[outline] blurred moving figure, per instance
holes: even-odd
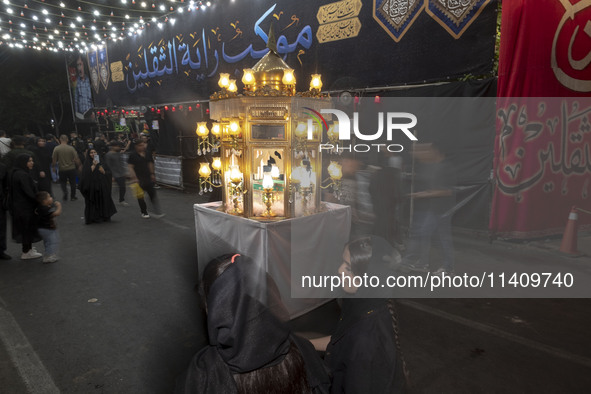
[[[130,154],[128,159],[129,175],[136,191],[136,196],[141,212],[141,216],[146,219],[151,217],[160,218],[165,215],[162,213],[155,189],[156,182],[153,157],[147,150],[147,145],[144,141],[140,140],[134,143],[135,151]],[[148,214],[147,207],[144,197],[144,192],[149,195],[154,211],[151,216]]]
[[[426,271],[430,269],[438,273],[453,273],[454,265],[454,254],[451,227],[452,210],[455,203],[454,187],[456,183],[455,171],[453,167],[437,143],[417,144],[414,151],[415,157],[418,161],[415,178],[415,191],[410,195],[414,200],[414,206],[413,219],[407,251],[402,263],[411,270],[420,271]],[[441,266],[435,271],[429,262],[430,251],[433,237],[435,237],[436,245],[440,247]]]
[[[369,192],[371,196],[375,219],[372,233],[385,239],[393,246],[400,248],[402,245],[402,233],[400,223],[400,208],[402,196],[402,158],[388,152],[382,152],[380,156],[380,169],[376,171],[372,174],[369,186]]]
[[[121,155],[121,149],[122,143],[115,141],[111,141],[109,144],[109,150],[104,157],[106,166],[109,168],[116,183],[117,183],[119,191],[119,204],[123,206],[130,206],[125,200],[126,188],[126,174]]]

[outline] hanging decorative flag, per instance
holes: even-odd
[[[108,58],[107,47],[103,46],[98,49],[98,55],[99,73],[101,82],[105,90],[107,89],[109,83],[109,79],[110,75],[108,64]]]
[[[390,36],[394,41],[399,42],[414,22],[424,7],[424,0],[410,0],[401,2],[396,0],[375,0],[373,7],[373,17],[378,23]]]
[[[465,0],[461,1],[453,0],[426,0],[426,11],[429,15],[449,32],[454,38],[458,39],[478,16],[483,9],[491,0]]]
[[[99,91],[99,83],[98,60],[98,56],[96,51],[92,51],[87,53],[89,67],[90,71],[90,77],[92,86],[97,95]]]

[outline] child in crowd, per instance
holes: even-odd
[[[54,218],[60,215],[62,211],[62,206],[60,202],[54,201],[51,195],[45,191],[41,191],[36,194],[38,205],[36,209],[36,213],[39,218],[39,233],[44,241],[45,253],[43,257],[43,263],[52,263],[57,261],[58,259],[57,253],[59,248],[59,233],[58,233]]]

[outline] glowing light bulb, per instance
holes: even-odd
[[[272,165],[271,173],[271,177],[274,178],[279,178],[280,174],[279,169],[276,165]]]
[[[320,90],[322,87],[321,75],[319,74],[312,74],[312,78],[310,84],[310,90],[315,89]]]
[[[237,90],[236,80],[232,79],[233,80],[230,80],[227,90],[231,92],[236,92]]]
[[[207,127],[206,122],[199,122],[197,125],[196,134],[203,138],[207,136],[209,133],[209,131]]]
[[[227,73],[220,73],[220,77],[218,83],[218,85],[222,88],[228,88],[229,84],[230,86],[230,81],[229,74]]]
[[[271,174],[266,173],[265,175],[264,173],[262,185],[264,189],[272,189],[274,185],[273,180]]]
[[[239,121],[231,121],[229,125],[229,131],[230,135],[234,136],[238,136],[240,133],[240,126],[238,122]]]
[[[204,178],[208,178],[210,176],[211,172],[211,171],[210,167],[208,163],[200,163],[199,174],[200,176]]]
[[[254,73],[252,69],[248,68],[249,69],[244,69],[243,72],[242,82],[246,85],[250,85],[254,83],[255,82]]]
[[[335,180],[338,180],[342,178],[342,166],[338,163],[334,161],[331,161],[329,167],[328,165],[327,170],[328,172],[330,177]]]
[[[230,179],[232,182],[237,184],[241,182],[242,180],[242,174],[237,166],[233,166],[231,169],[230,174]]]
[[[296,137],[300,138],[304,138],[306,136],[307,132],[307,127],[306,123],[302,122],[298,122],[295,132]]]
[[[286,69],[285,68],[284,73],[282,80],[283,84],[288,85],[294,85],[296,82],[293,69]]]
[[[327,132],[329,139],[333,140],[338,139],[339,134],[338,127],[339,127],[338,122],[335,121],[329,128]]]

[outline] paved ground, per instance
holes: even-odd
[[[159,220],[141,218],[136,204],[119,210],[111,223],[83,225],[83,201],[67,202],[59,222],[62,239],[62,259],[56,264],[43,265],[40,261],[0,261],[0,393],[170,393],[175,377],[184,369],[194,353],[205,343],[203,318],[194,289],[197,271],[192,204],[205,201],[196,194],[162,189],[158,192],[168,216]],[[503,299],[444,299],[440,300],[400,300],[400,315],[403,344],[412,373],[416,392],[434,393],[545,392],[587,392],[591,384],[591,302],[587,299],[555,299],[525,300]],[[501,261],[506,264],[559,264],[582,273],[591,269],[591,257],[573,259],[554,254],[552,246],[560,240],[542,241],[542,245],[499,242],[489,244],[487,240],[471,238],[465,235],[455,237],[458,266],[465,266]],[[334,326],[338,313],[337,302],[331,302],[293,322],[294,329],[328,334]],[[19,256],[20,245],[9,242],[9,254]]]
[[[196,202],[195,195],[169,190],[160,190],[159,194],[168,216],[160,220],[142,219],[136,201],[129,207],[121,207],[110,223],[84,225],[82,217],[84,204],[82,200],[64,203],[64,215],[58,220],[62,240],[61,261],[46,266],[39,261],[23,261],[16,259],[0,263],[0,296],[5,313],[10,313],[45,368],[47,375],[63,393],[103,392],[108,393],[169,393],[175,377],[189,361],[191,356],[203,343],[202,317],[193,288],[196,282],[197,269],[192,204]],[[1,384],[0,392],[22,393],[21,388]],[[19,245],[10,243],[8,252],[14,256],[19,255]],[[9,338],[18,341],[14,345],[17,355],[23,344],[8,331]]]

